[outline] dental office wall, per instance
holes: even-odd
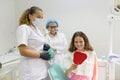
[[[15,37],[15,31],[16,27],[15,14],[15,1],[13,0],[0,0],[0,55],[1,55],[8,52],[11,47],[12,49],[15,45],[15,40],[16,42]]]

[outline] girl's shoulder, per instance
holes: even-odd
[[[84,51],[91,54],[96,54],[96,52],[94,51],[89,51],[91,50],[88,51]]]
[[[96,56],[96,52],[94,51],[85,51],[85,53],[89,56]]]

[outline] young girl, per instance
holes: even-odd
[[[93,50],[92,46],[91,46],[87,37],[83,32],[75,32],[72,38],[71,43],[69,49],[70,52],[72,52],[71,56],[71,60],[72,62],[70,67],[68,69],[67,67],[66,74],[66,75],[70,77],[70,80],[97,80],[97,59],[96,54]],[[74,51],[79,51],[85,53],[87,56],[87,58],[82,64],[78,65],[74,64],[73,61],[73,57]]]

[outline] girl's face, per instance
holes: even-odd
[[[51,35],[56,35],[57,31],[57,27],[56,23],[50,23],[48,29]]]
[[[79,51],[84,51],[84,48],[85,42],[83,38],[79,36],[78,36],[76,37],[75,37],[74,41],[74,45],[77,49]]]

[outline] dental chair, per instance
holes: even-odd
[[[54,65],[53,63],[53,65],[49,67],[48,72],[51,80],[69,80],[69,79],[66,75],[63,69],[60,64],[55,63]]]

